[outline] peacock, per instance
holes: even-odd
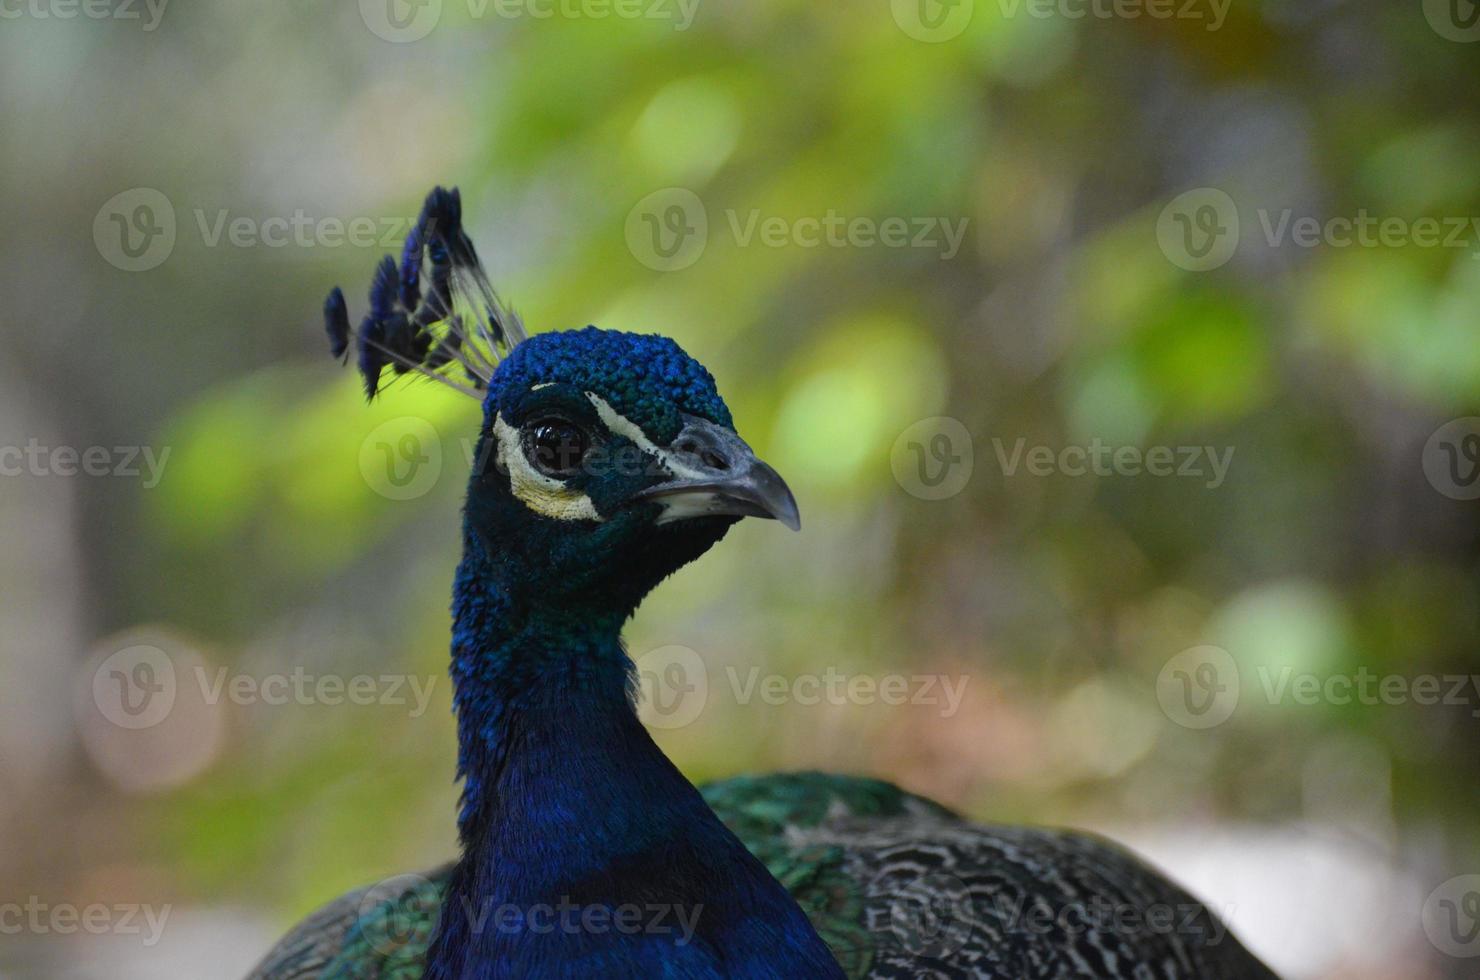
[[[588,328],[530,335],[493,289],[462,222],[460,193],[438,187],[429,194],[398,262],[386,255],[375,272],[366,316],[351,330],[344,294],[334,288],[323,307],[332,354],[357,361],[369,399],[395,376],[426,375],[480,400],[482,419],[463,515],[463,554],[453,582],[451,664],[458,729],[460,858],[439,870],[393,878],[333,901],[295,928],[253,971],[253,979],[490,978],[1104,978],[1234,980],[1274,977],[1202,903],[1122,849],[1085,833],[970,823],[940,805],[878,780],[812,772],[738,777],[696,789],[654,743],[634,709],[634,670],[621,641],[622,626],[657,583],[707,552],[742,517],[768,518],[799,530],[798,506],[784,480],[743,441],[709,371],[666,337]]]

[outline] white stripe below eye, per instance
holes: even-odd
[[[656,457],[675,477],[696,480],[704,479],[711,475],[701,470],[685,464],[668,450],[657,446],[649,439],[639,426],[620,414],[602,398],[590,392],[584,392],[594,406],[601,420],[611,432],[629,439],[642,451]]]
[[[530,509],[544,516],[560,520],[603,520],[589,497],[557,480],[536,471],[525,456],[518,431],[506,423],[500,415],[495,417],[493,431],[497,444],[497,460],[503,470],[509,474],[511,492]]]

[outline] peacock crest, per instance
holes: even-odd
[[[528,336],[520,319],[497,295],[463,226],[460,191],[437,186],[428,194],[417,220],[405,242],[399,266],[391,255],[384,256],[376,269],[369,292],[369,308],[357,328],[352,328],[343,291],[336,285],[324,303],[324,318],[332,355],[346,362],[353,348],[368,400],[381,390],[382,375],[388,367],[395,377],[414,375],[427,377],[480,401],[500,361]]]

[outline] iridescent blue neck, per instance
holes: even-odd
[[[454,585],[452,667],[459,732],[459,775],[464,784],[459,826],[465,844],[502,773],[511,747],[533,723],[579,704],[589,713],[618,717],[632,712],[627,692],[631,664],[620,644],[620,628],[628,613],[599,607],[575,608],[565,602],[553,608],[503,582],[500,568],[489,560],[477,535],[469,532]]]
[[[695,789],[658,749],[637,717],[628,695],[630,663],[620,645],[619,629],[630,611],[564,599],[555,607],[501,579],[513,570],[490,559],[471,532],[455,586],[453,666],[464,796],[459,822],[463,853],[452,877],[425,976],[434,980],[529,976],[841,976],[823,944],[792,899],[714,814]]]

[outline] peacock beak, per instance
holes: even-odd
[[[702,516],[750,516],[774,519],[793,530],[800,530],[800,518],[794,495],[776,470],[756,456],[751,448],[733,431],[703,419],[688,417],[682,430],[669,448],[663,451],[664,463],[676,478],[645,489],[636,495],[636,499],[656,501],[665,508],[657,523],[661,524]]]

